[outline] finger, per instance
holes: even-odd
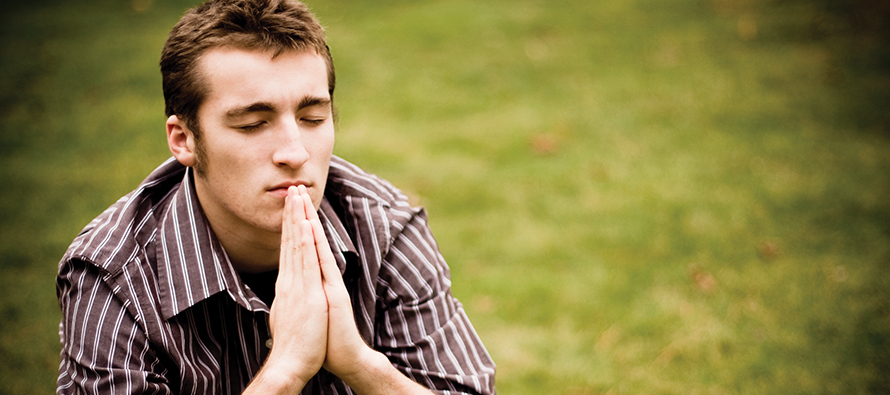
[[[313,237],[315,241],[315,247],[318,252],[323,280],[332,285],[345,288],[341,273],[332,252],[324,230],[317,216],[311,220]]]
[[[287,246],[289,242],[288,238],[289,238],[288,220],[289,214],[292,209],[291,204],[289,198],[285,197],[284,207],[282,213],[282,220],[281,241],[280,256],[279,260],[280,262],[280,266],[282,266],[286,259],[287,255],[287,249],[284,247]],[[283,267],[279,267],[280,273],[283,269]]]
[[[282,220],[281,243],[280,250],[279,273],[279,277],[288,273],[291,254],[292,239],[293,235],[290,218],[293,210],[293,205],[289,193],[285,200],[284,208],[282,214]]]
[[[302,287],[302,275],[301,233],[298,225],[299,217],[297,214],[298,206],[301,202],[298,196],[296,188],[289,188],[288,195],[285,200],[285,207],[282,217],[282,240],[280,256],[278,281],[276,283],[276,293],[282,287],[295,288],[298,292]]]
[[[319,216],[312,203],[311,198],[306,189],[303,185],[300,185],[298,191],[306,209],[305,215],[311,224],[316,247],[320,258],[324,258],[327,254],[333,262],[333,256],[330,252],[330,248],[325,234],[320,222]],[[325,259],[321,259],[321,263],[324,264]]]
[[[303,279],[306,292],[317,292],[322,291],[322,283],[321,272],[319,266],[319,259],[310,223],[308,220],[304,219],[300,221],[301,230]]]
[[[320,263],[324,264],[326,260],[325,257],[330,257],[330,261],[334,262],[328,242],[328,241],[320,222],[319,216],[312,203],[311,198],[305,186],[300,185],[298,191],[305,207],[305,214],[310,223],[314,239],[314,245],[318,252]]]
[[[314,205],[306,187],[303,185],[299,185],[297,190],[301,199],[302,199],[305,210],[305,218],[310,220],[314,217],[317,217],[317,214]]]
[[[317,251],[323,278],[327,281],[335,281],[335,284],[344,284],[340,272],[330,248],[326,235],[322,226],[320,220],[305,186],[301,185],[297,188],[300,196],[303,200],[306,210],[305,214],[311,225],[311,229],[314,240],[314,247]]]

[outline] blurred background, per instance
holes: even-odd
[[[428,210],[442,252],[451,266],[455,290],[499,367],[497,382],[502,394],[890,394],[890,33],[890,3],[882,0],[539,0],[359,1],[309,2],[327,29],[337,71],[338,140],[335,153],[391,181]],[[167,158],[158,57],[167,32],[194,1],[151,0],[33,1],[6,5],[0,16],[0,123],[0,394],[53,393],[59,352],[54,276],[60,256],[81,228]]]

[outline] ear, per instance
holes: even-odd
[[[195,165],[196,160],[194,135],[184,122],[175,115],[171,115],[166,122],[166,130],[169,149],[175,158],[184,166],[191,167]]]

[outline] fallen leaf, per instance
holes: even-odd
[[[777,243],[771,240],[763,240],[758,244],[757,249],[758,254],[762,259],[766,261],[770,261],[776,259],[780,255],[781,251]]]
[[[690,278],[699,290],[707,294],[711,294],[716,290],[717,282],[715,278],[696,264],[690,264],[688,271]]]
[[[535,136],[530,140],[530,147],[533,153],[540,155],[548,155],[556,153],[560,147],[559,140],[555,135],[543,133]]]

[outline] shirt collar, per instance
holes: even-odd
[[[348,262],[353,262],[358,256],[357,251],[344,225],[326,196],[321,203],[319,211],[319,217],[324,229],[332,251],[334,255],[341,273],[341,275],[345,273]]]

